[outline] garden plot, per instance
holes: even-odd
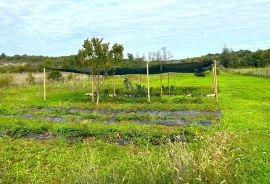
[[[91,122],[104,123],[110,124],[124,122],[130,122],[140,124],[156,124],[160,125],[173,126],[177,125],[182,126],[193,124],[208,126],[213,122],[219,122],[219,117],[223,114],[220,112],[207,111],[191,110],[177,110],[173,111],[165,110],[131,110],[109,109],[101,109],[95,110],[75,108],[46,107],[33,107],[23,109],[23,114],[2,114],[2,116],[6,116],[29,119],[35,119],[57,123],[79,123],[83,121]]]

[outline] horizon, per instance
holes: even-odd
[[[259,49],[266,49],[270,48],[270,22],[268,17],[270,17],[270,0],[240,1],[242,2],[230,1],[216,3],[212,0],[198,2],[192,1],[188,2],[172,0],[167,0],[127,1],[122,0],[114,1],[81,1],[77,2],[72,0],[66,1],[51,1],[41,4],[33,0],[28,0],[21,2],[18,0],[12,0],[8,2],[0,2],[0,22],[2,28],[0,31],[0,53],[4,53],[7,55],[28,55],[56,57],[74,55],[76,55],[82,44],[84,39],[94,37],[104,38],[105,42],[124,44],[125,54],[130,53],[135,55],[144,53],[147,57],[148,52],[155,52],[165,45],[173,54],[175,59],[182,59],[196,57],[209,54],[221,53],[224,45],[233,50],[246,50],[255,51]]]

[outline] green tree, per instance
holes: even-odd
[[[229,67],[233,61],[234,60],[233,56],[234,57],[231,50],[225,47],[224,47],[222,52],[220,56],[220,60],[221,64],[225,67]]]
[[[5,52],[4,54],[3,52],[0,56],[0,59],[4,59],[6,56]]]
[[[129,61],[132,62],[134,61],[134,57],[133,54],[129,53],[127,55]]]
[[[80,67],[89,68],[92,72],[93,77],[96,84],[95,86],[97,97],[96,102],[97,106],[99,105],[100,93],[101,88],[104,83],[105,77],[108,73],[108,71],[116,66],[118,62],[119,61],[123,59],[123,51],[124,49],[122,45],[115,43],[110,49],[110,43],[103,43],[103,39],[95,38],[91,38],[93,39],[88,39],[84,40],[84,42],[82,46],[83,48],[79,50],[77,57],[78,59],[78,64]],[[101,76],[101,71],[103,74],[103,76]]]

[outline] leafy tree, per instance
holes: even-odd
[[[103,43],[103,39],[95,38],[91,38],[93,39],[88,39],[84,40],[84,42],[82,46],[83,48],[79,50],[78,55],[78,65],[82,67],[85,67],[91,69],[94,80],[96,84],[95,86],[97,97],[96,102],[97,106],[99,105],[100,93],[101,88],[104,83],[100,82],[103,80],[104,82],[105,77],[108,73],[108,71],[116,66],[119,61],[123,59],[123,51],[124,49],[122,45],[115,43],[110,49],[110,43]],[[103,72],[105,76],[100,76],[101,72]]]
[[[230,66],[232,61],[233,61],[233,58],[232,51],[225,47],[224,47],[222,52],[220,56],[220,60],[221,64],[225,67],[229,67]]]
[[[0,59],[4,59],[6,56],[5,52],[4,54],[3,52],[0,56]]]
[[[134,57],[133,54],[129,53],[127,55],[129,61],[132,61],[130,62],[134,61]]]

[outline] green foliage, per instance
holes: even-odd
[[[226,73],[221,71],[218,79],[220,92],[218,104],[214,103],[212,97],[206,97],[202,95],[211,93],[211,75],[198,79],[192,74],[180,74],[175,86],[175,93],[183,95],[179,96],[151,97],[151,103],[147,103],[147,98],[105,97],[100,104],[100,109],[149,110],[181,110],[203,110],[209,112],[221,110],[222,114],[214,125],[208,127],[192,126],[165,126],[152,124],[148,125],[136,124],[128,121],[141,119],[146,120],[158,118],[151,116],[141,116],[137,114],[116,114],[116,118],[122,121],[110,124],[106,124],[98,121],[113,116],[112,115],[88,114],[83,114],[84,110],[95,110],[95,105],[89,102],[89,97],[83,94],[89,91],[90,81],[78,81],[79,88],[71,92],[69,85],[60,82],[51,84],[47,102],[43,102],[39,93],[40,86],[18,86],[1,90],[0,119],[0,183],[158,183],[269,183],[269,172],[270,149],[269,142],[270,137],[269,120],[269,79],[265,78]],[[93,120],[78,122],[57,123],[38,119],[29,119],[24,117],[25,114],[31,114],[38,118],[42,116],[87,117],[98,120]],[[26,136],[37,133],[44,134],[52,134],[60,138],[47,141],[22,139]],[[154,91],[158,92],[159,86],[159,76],[153,75],[150,80]],[[123,89],[123,78],[118,77],[116,81],[116,89]],[[112,90],[112,84],[105,85],[108,89]],[[188,143],[180,142],[187,136]],[[81,84],[88,82],[86,88]],[[83,141],[71,142],[78,139]],[[11,116],[12,114],[23,117]],[[88,137],[80,138],[87,134]],[[58,109],[53,111],[52,107]]]
[[[204,72],[198,73],[197,72],[193,74],[197,77],[205,77],[205,73]]]
[[[136,84],[135,87],[135,96],[138,97],[145,97],[147,94],[146,87],[144,85]]]
[[[104,95],[107,96],[109,96],[109,89],[105,89],[104,91]]]
[[[47,78],[53,80],[59,81],[62,77],[62,75],[60,71],[52,70],[51,69],[48,73]]]
[[[35,77],[30,73],[29,73],[26,78],[26,80],[27,84],[31,85],[35,85],[36,83]]]
[[[10,74],[4,74],[0,75],[0,88],[3,87],[7,87],[11,86],[14,82],[14,79],[12,75]]]
[[[123,52],[124,48],[122,45],[115,43],[110,49],[110,43],[103,43],[103,39],[95,38],[90,39],[92,40],[88,39],[84,40],[83,47],[84,48],[80,49],[77,56],[78,60],[78,66],[86,68],[91,69],[92,73],[92,75],[94,75],[97,85],[96,86],[96,95],[97,93],[96,103],[98,106],[99,102],[100,91],[102,87],[101,80],[102,80],[100,74],[102,71],[106,75],[110,69],[111,69],[118,64],[117,63],[123,59]]]

